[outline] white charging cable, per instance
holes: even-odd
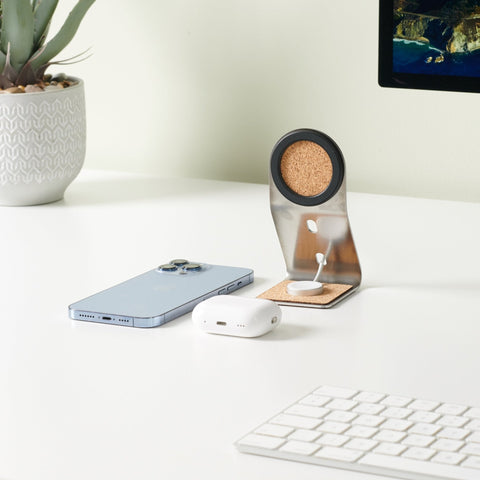
[[[287,285],[287,293],[294,296],[312,296],[321,294],[323,290],[323,284],[318,281],[321,275],[323,269],[327,262],[326,255],[321,253],[317,253],[315,257],[317,262],[319,266],[315,276],[312,281],[298,281],[292,282]]]

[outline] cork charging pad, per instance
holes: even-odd
[[[328,306],[355,286],[352,285],[340,284],[333,284],[323,283],[324,286],[322,294],[314,296],[295,296],[287,294],[287,285],[292,282],[289,280],[285,280],[271,288],[258,296],[257,298],[272,300],[279,303],[286,304],[305,304],[305,306]]]
[[[305,140],[301,140],[292,144],[286,149],[281,158],[280,165],[281,176],[286,184],[291,190],[299,195],[307,197],[317,196],[325,191],[331,182],[333,174],[333,168],[331,160],[328,154],[323,147],[311,141]]]

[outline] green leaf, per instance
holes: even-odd
[[[49,25],[58,3],[58,0],[37,0],[34,5],[33,16],[34,14],[34,44],[35,50],[39,48],[43,43],[46,37]]]
[[[74,36],[84,16],[95,0],[79,0],[67,18],[64,24],[59,31],[42,49],[43,49],[32,61],[32,66],[34,70],[47,63],[68,45]]]
[[[5,66],[6,60],[6,56],[1,50],[0,53],[0,73],[2,72]]]
[[[5,65],[2,72],[2,76],[4,81],[1,83],[9,85],[1,88],[8,88],[12,86],[16,85],[16,81],[18,76],[17,71],[12,67],[10,59],[11,59],[10,54],[11,54],[10,47],[10,43],[7,48],[7,51]]]
[[[2,0],[3,11],[1,43],[0,47],[3,52],[7,52],[8,44],[10,44],[11,65],[16,71],[20,70],[30,57],[33,49],[33,13],[31,7],[30,0]]]

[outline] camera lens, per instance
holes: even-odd
[[[183,266],[184,270],[189,271],[200,271],[201,269],[201,265],[199,264],[189,263]]]
[[[158,270],[166,272],[172,272],[177,270],[177,266],[173,264],[163,264],[158,267]]]
[[[177,266],[182,266],[186,264],[188,264],[188,260],[182,259],[175,259],[171,261],[170,264]]]

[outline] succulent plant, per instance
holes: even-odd
[[[62,62],[52,62],[53,58],[64,49],[74,36],[84,16],[95,0],[79,0],[56,35],[47,42],[46,39],[51,21],[59,0],[0,0],[0,88],[8,88],[14,86],[41,83],[47,68],[54,63],[62,64]]]

